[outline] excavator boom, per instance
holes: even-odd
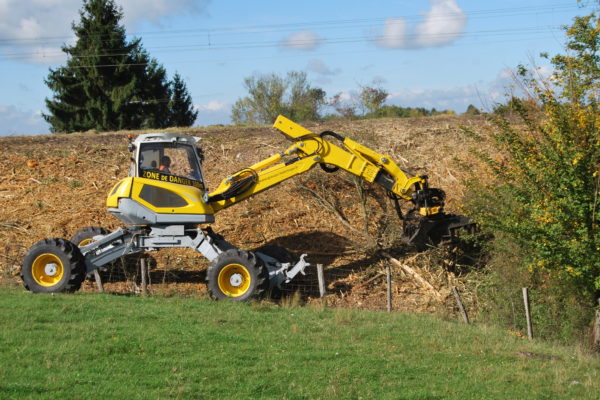
[[[289,148],[238,172],[224,179],[216,190],[209,195],[209,201],[215,211],[228,207],[257,193],[307,171],[316,165],[320,165],[330,173],[340,168],[369,182],[379,183],[392,193],[406,200],[411,200],[415,187],[427,186],[427,177],[413,175],[401,169],[389,156],[380,154],[352,140],[330,131],[316,134],[280,115],[275,122],[274,127],[280,130],[286,137],[295,142]],[[340,141],[342,148],[331,141],[327,137],[334,137]],[[427,212],[435,213],[435,208]]]
[[[386,189],[389,197],[394,201],[398,215],[404,221],[404,235],[407,242],[421,246],[431,238],[435,242],[446,236],[452,236],[456,229],[471,224],[466,217],[447,214],[443,212],[445,194],[442,190],[429,187],[427,177],[414,175],[398,166],[390,156],[381,154],[348,138],[331,131],[316,134],[280,115],[273,125],[294,143],[284,151],[239,171],[224,179],[216,190],[209,194],[208,202],[215,212],[229,207],[262,191],[305,172],[319,164],[327,173],[342,169],[368,182],[377,183]],[[408,200],[413,204],[413,208],[406,213],[402,212],[398,202],[399,199]],[[331,139],[336,139],[339,144],[334,143]]]

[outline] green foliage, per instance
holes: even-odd
[[[567,29],[567,44],[568,56],[559,55],[551,59],[556,71],[550,81],[543,81],[532,72],[520,67],[521,82],[531,95],[530,99],[522,100],[515,97],[492,118],[498,130],[491,134],[494,153],[480,153],[490,170],[490,181],[473,183],[468,211],[505,244],[494,248],[493,253],[496,261],[518,248],[519,260],[512,268],[520,268],[521,283],[526,283],[543,291],[554,305],[548,308],[548,322],[552,317],[551,310],[560,311],[566,317],[566,309],[560,304],[577,303],[591,305],[600,291],[600,236],[598,231],[600,214],[600,121],[598,111],[598,90],[597,45],[600,32],[597,16],[577,17],[574,24]],[[511,120],[505,117],[507,111],[511,111]],[[514,117],[518,117],[520,122],[514,123]]]
[[[65,66],[51,69],[45,82],[54,94],[51,99],[46,99],[48,114],[42,115],[51,126],[51,132],[68,132],[94,130],[99,131],[125,129],[154,128],[161,128],[169,125],[171,89],[164,67],[151,57],[142,46],[140,38],[127,42],[125,28],[119,23],[123,17],[122,11],[113,0],[85,0],[80,13],[80,22],[71,26],[78,41],[72,46],[63,46],[62,50],[69,56]]]
[[[387,91],[380,87],[361,86],[359,97],[360,103],[363,109],[363,114],[372,114],[377,112],[383,105],[383,104],[389,95]]]
[[[471,104],[467,107],[467,108],[464,114],[467,115],[479,115],[481,114],[478,108]]]
[[[293,120],[299,121],[316,120],[320,119],[320,111],[325,102],[325,92],[319,88],[313,88],[308,81],[306,73],[293,71],[284,77],[274,74],[258,76],[245,77],[244,84],[248,92],[248,96],[238,99],[232,108],[231,118],[234,123],[272,123],[279,114],[284,115]]]
[[[527,397],[542,399],[596,399],[600,388],[599,359],[577,353],[575,348],[523,340],[500,330],[441,321],[430,315],[362,311],[313,307],[278,306],[258,303],[215,302],[191,298],[136,297],[80,293],[73,295],[32,295],[23,291],[0,288],[0,365],[11,367],[0,368],[0,399],[156,399],[160,398],[201,399],[319,399],[421,399],[432,398],[455,399],[508,399]]]
[[[342,117],[348,119],[354,119],[357,115],[357,105],[353,98],[348,101],[343,101],[343,93],[336,93],[332,98],[328,100],[328,104]],[[332,119],[333,116],[329,115],[325,118]]]
[[[574,24],[567,28],[568,41],[566,46],[568,54],[553,57],[552,62],[557,71],[557,79],[562,90],[561,96],[576,104],[597,104],[600,87],[600,56],[599,52],[600,42],[600,26],[597,14],[592,14],[587,16],[575,18]]]
[[[169,126],[186,127],[193,125],[198,115],[198,111],[194,110],[192,99],[183,80],[177,72],[173,78],[171,90],[172,90],[171,99],[169,103]]]
[[[365,118],[386,118],[391,117],[406,118],[425,117],[439,115],[454,115],[454,112],[449,110],[439,111],[434,108],[430,109],[419,107],[403,107],[392,105],[382,106],[374,112],[365,115]]]

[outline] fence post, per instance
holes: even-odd
[[[595,314],[595,321],[593,331],[593,345],[595,349],[600,351],[600,299],[598,299],[598,306],[599,306]]]
[[[93,272],[96,284],[97,287],[99,292],[102,293],[104,292],[102,281],[98,269],[94,269]]]
[[[147,294],[147,273],[146,258],[141,256],[140,260],[141,280],[141,285],[142,295],[146,296]]]
[[[531,319],[530,308],[530,303],[528,293],[528,289],[526,288],[522,288],[523,297],[525,308],[527,324],[528,337],[529,341],[533,339],[533,335]]]
[[[320,297],[320,298],[324,298],[326,294],[326,287],[324,277],[324,272],[323,265],[321,264],[317,264],[317,274]]]
[[[392,286],[391,271],[391,267],[389,263],[388,262],[386,267],[387,285],[387,311],[390,312],[392,311]]]
[[[465,309],[461,300],[460,294],[455,286],[453,286],[452,289],[455,298],[458,305],[460,311],[463,317],[463,318],[465,324],[469,324],[469,320],[468,315]]]

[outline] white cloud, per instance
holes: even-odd
[[[281,45],[289,49],[298,50],[312,50],[318,47],[321,41],[321,39],[313,32],[308,30],[304,30],[295,33],[282,40]]]
[[[11,105],[7,106],[0,106],[0,136],[15,135],[29,135],[40,134],[49,132],[49,126],[42,117],[40,111],[21,110]]]
[[[457,4],[455,0],[432,0],[432,7],[424,16],[424,21],[418,24],[415,28],[416,37],[415,44],[418,47],[429,47],[442,46],[452,42],[459,38],[466,25],[467,17]]]
[[[194,126],[202,126],[218,124],[227,124],[231,123],[230,115],[231,109],[230,105],[227,101],[212,100],[205,104],[195,105],[194,109],[198,111],[198,116]]]
[[[340,101],[345,102],[347,102],[353,100],[356,95],[356,92],[352,91],[353,92],[342,92],[338,93],[341,95],[339,97]]]
[[[473,104],[478,106],[482,103],[479,92],[476,86],[459,87],[436,89],[407,89],[393,93],[387,100],[387,104],[397,105],[405,107],[422,107],[430,109],[433,108],[440,110],[450,109],[460,113],[465,111],[469,104]]]
[[[448,109],[461,113],[465,111],[470,103],[485,110],[491,110],[496,103],[505,102],[511,94],[522,95],[524,94],[514,87],[514,82],[512,70],[508,69],[504,69],[499,71],[495,78],[487,82],[482,82],[476,85],[459,86],[448,88],[430,89],[418,88],[398,90],[390,94],[386,103],[406,107],[413,107],[436,108],[437,110]]]
[[[408,47],[408,41],[407,36],[408,30],[408,26],[405,20],[401,18],[389,18],[385,20],[383,35],[377,39],[376,43],[383,47],[394,48],[404,48]]]
[[[527,97],[532,95],[520,82],[520,78],[515,70],[509,68],[505,68],[499,72],[497,76],[489,85],[484,104],[485,108],[491,108],[498,103],[505,103],[511,96],[522,97]],[[529,67],[531,73],[530,77],[537,81],[537,84],[553,87],[554,83],[553,79],[555,71],[551,65],[543,65],[541,66]]]
[[[223,101],[215,100],[211,100],[213,101],[209,101],[207,104],[201,105],[197,105],[194,107],[196,110],[203,111],[212,111],[212,112],[224,110],[228,105],[228,103]]]
[[[4,38],[0,45],[0,51],[10,55],[14,58],[30,62],[45,63],[54,63],[64,60],[65,56],[60,49],[61,45],[72,40],[73,34],[71,27],[71,22],[79,20],[79,11],[82,6],[82,0],[29,0],[25,1],[11,0],[0,0],[0,37]],[[142,21],[151,21],[156,22],[161,18],[186,12],[202,13],[210,0],[116,0],[117,5],[122,5],[124,16],[123,22],[128,32],[136,27]]]
[[[332,69],[325,64],[322,60],[318,59],[309,60],[307,65],[307,69],[320,75],[331,76],[339,74],[342,71],[338,68]]]
[[[451,43],[460,37],[466,25],[467,20],[467,16],[458,5],[455,0],[430,0],[431,7],[423,16],[423,21],[417,24],[411,32],[405,19],[401,18],[387,18],[383,28],[383,34],[375,39],[375,43],[382,47],[393,48],[418,48],[442,46]]]
[[[123,0],[118,3],[122,4],[125,24],[128,26],[133,26],[141,21],[149,20],[152,21],[157,21],[163,17],[185,13],[203,13],[211,0]]]

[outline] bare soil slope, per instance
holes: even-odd
[[[270,244],[284,246],[296,254],[308,253],[310,262],[325,264],[331,303],[343,306],[380,309],[385,308],[385,280],[381,273],[385,264],[374,250],[378,245],[389,248],[435,286],[445,299],[450,294],[448,287],[460,282],[450,266],[457,261],[448,251],[437,249],[416,256],[393,241],[400,226],[390,226],[394,211],[380,188],[362,182],[367,214],[362,205],[357,182],[346,173],[327,174],[317,168],[307,174],[288,181],[218,214],[213,229],[241,248],[251,249]],[[45,237],[69,237],[85,226],[101,226],[111,230],[121,224],[105,211],[106,194],[115,182],[127,175],[130,155],[127,151],[127,132],[103,133],[88,132],[79,134],[0,138],[0,236],[0,283],[17,285],[20,260],[29,246]],[[459,213],[464,191],[461,181],[466,172],[457,166],[456,158],[465,159],[469,149],[477,145],[467,140],[460,125],[484,127],[484,119],[457,117],[436,117],[413,119],[388,119],[306,124],[313,131],[333,130],[389,155],[401,166],[415,173],[429,175],[431,184],[447,191],[447,210]],[[201,137],[206,156],[203,169],[211,190],[227,175],[282,150],[291,144],[271,127],[195,127],[176,131]],[[205,292],[204,273],[207,263],[201,256],[188,250],[177,249],[151,254],[155,258],[150,287],[156,293],[200,294]],[[396,309],[432,311],[449,307],[450,301],[440,303],[438,297],[398,270],[394,270],[394,305]],[[117,292],[136,291],[137,272],[133,261],[115,266],[107,278],[106,289]],[[317,293],[316,277],[313,270],[290,287],[308,300]],[[87,282],[82,290],[95,290],[92,282]]]

